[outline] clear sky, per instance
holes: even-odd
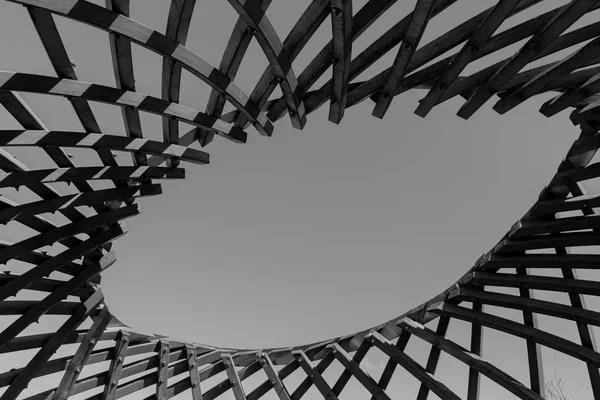
[[[434,109],[425,121],[412,113],[425,91],[415,90],[396,98],[383,122],[370,116],[374,104],[368,100],[349,110],[340,126],[327,122],[328,103],[311,115],[303,132],[292,128],[287,117],[278,122],[273,137],[266,139],[250,128],[247,144],[235,144],[218,137],[205,150],[211,154],[210,166],[186,165],[186,180],[163,182],[163,196],[142,200],[142,215],[127,222],[129,233],[114,246],[119,261],[103,275],[103,289],[111,309],[124,322],[137,329],[224,347],[267,347],[303,344],[364,329],[397,316],[444,290],[472,266],[475,260],[490,248],[532,204],[551,177],[577,132],[564,113],[549,120],[537,112],[546,94],[500,117],[488,105],[466,122],[455,115],[463,100],[452,100]],[[54,75],[24,7],[0,1],[0,69]],[[60,18],[56,20],[80,80],[115,85],[107,33]],[[187,45],[213,65],[218,66],[237,14],[222,0],[198,0]],[[23,96],[50,129],[82,129],[66,100],[23,93]],[[159,96],[162,58],[133,45],[137,91]],[[429,25],[423,40],[428,41],[494,3],[489,1],[461,0]],[[169,2],[164,0],[133,0],[132,17],[164,33]],[[267,14],[284,38],[309,1],[276,0]],[[236,83],[249,94],[268,62],[257,43],[253,41]],[[413,2],[399,2],[355,43],[354,56],[413,7]],[[210,87],[184,72],[181,103],[204,111]],[[92,104],[104,133],[123,134],[124,129],[119,108]],[[331,28],[327,20],[294,64],[297,76],[328,39]],[[148,138],[162,138],[160,117],[142,113],[144,133]],[[365,79],[392,63],[396,48],[361,77]],[[0,110],[0,123],[7,129],[20,127],[4,110]],[[529,16],[565,3],[560,1],[549,1],[528,11]],[[34,166],[43,167],[45,160],[16,151],[20,158]],[[488,354],[510,366],[510,357],[499,347]],[[95,157],[91,152],[74,152],[76,162],[84,164]],[[525,19],[518,16],[501,30]],[[516,374],[528,376],[521,366]],[[355,0],[355,11],[364,3]],[[120,152],[119,161],[130,157]]]

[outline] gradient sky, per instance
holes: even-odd
[[[548,120],[537,111],[548,94],[531,100],[502,117],[486,106],[467,122],[455,115],[463,100],[451,100],[433,110],[425,121],[412,113],[425,91],[415,90],[396,98],[384,121],[370,117],[374,103],[366,101],[348,111],[340,126],[327,122],[328,103],[311,115],[303,132],[292,128],[287,117],[278,122],[273,137],[264,138],[250,128],[247,144],[233,144],[219,137],[205,149],[211,154],[210,166],[186,165],[186,180],[163,182],[163,196],[142,200],[143,215],[127,222],[129,233],[115,245],[118,262],[103,275],[103,289],[109,306],[122,321],[137,329],[224,347],[266,347],[302,344],[361,330],[397,316],[449,287],[524,214],[553,174],[577,132],[564,113]],[[24,7],[0,1],[0,69],[54,75]],[[115,86],[107,33],[60,18],[56,20],[80,80]],[[224,0],[198,0],[187,45],[213,65],[218,66],[237,14]],[[23,93],[23,97],[50,129],[82,129],[66,100]],[[134,44],[137,91],[159,96],[162,58]],[[428,41],[490,5],[490,1],[462,0],[431,22],[423,40]],[[164,33],[169,4],[166,0],[133,0],[132,17]],[[309,1],[276,0],[267,14],[283,38]],[[259,45],[253,41],[236,83],[249,94],[267,64]],[[355,43],[354,56],[414,6],[413,2],[399,2]],[[210,87],[184,72],[181,103],[203,111]],[[124,129],[119,108],[93,103],[103,132],[123,135]],[[321,48],[332,30],[327,20],[294,64],[297,75]],[[146,137],[162,138],[160,117],[141,114]],[[565,2],[548,1],[503,25],[502,29]],[[360,78],[365,79],[392,63],[396,48]],[[16,155],[33,166],[42,167],[47,160],[15,151]],[[19,127],[5,111],[0,109],[0,121],[7,129]],[[81,165],[96,157],[89,151],[73,153]],[[501,348],[488,354],[510,365]],[[547,365],[554,365],[553,355],[548,351]],[[528,377],[520,366],[514,375]],[[355,11],[367,1],[355,1]],[[121,152],[118,160],[130,159]]]

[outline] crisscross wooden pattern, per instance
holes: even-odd
[[[136,21],[128,0],[106,0],[104,6],[85,0],[2,0],[25,6],[56,76],[48,76],[0,70],[0,104],[22,127],[0,130],[0,192],[26,187],[35,199],[18,203],[0,195],[0,223],[24,225],[34,233],[16,241],[0,240],[0,262],[6,269],[0,276],[0,315],[14,318],[0,330],[0,356],[11,355],[24,362],[0,362],[0,400],[63,400],[76,395],[85,400],[115,400],[129,395],[164,400],[183,393],[193,400],[225,398],[299,400],[312,395],[334,400],[360,385],[367,399],[406,398],[389,387],[393,377],[402,372],[417,384],[416,400],[424,400],[433,394],[442,399],[479,399],[482,375],[506,395],[532,400],[545,399],[541,354],[544,347],[572,357],[585,367],[593,397],[600,400],[600,358],[594,337],[594,327],[600,327],[600,311],[586,305],[587,296],[600,296],[600,280],[591,273],[600,271],[600,194],[587,193],[585,183],[600,178],[600,164],[592,159],[600,147],[600,21],[596,21],[599,0],[571,0],[515,24],[510,19],[545,0],[490,0],[485,11],[467,18],[431,40],[424,40],[437,17],[464,0],[413,0],[413,11],[403,15],[381,36],[358,51],[354,42],[397,1],[310,0],[285,39],[267,15],[272,0],[228,0],[230,10],[237,20],[217,69],[185,45],[193,15],[203,7],[194,0],[171,0],[164,34]],[[527,213],[453,285],[427,302],[377,326],[341,337],[296,347],[247,350],[223,349],[136,331],[118,320],[106,305],[100,286],[100,273],[116,262],[112,243],[128,231],[122,221],[140,214],[138,198],[161,195],[161,186],[153,180],[185,178],[181,163],[208,164],[209,154],[190,145],[208,146],[216,135],[238,143],[246,142],[250,124],[264,137],[274,134],[273,122],[288,114],[293,127],[303,129],[308,115],[329,102],[329,121],[340,123],[348,109],[362,101],[373,100],[373,115],[382,119],[394,104],[394,97],[412,89],[427,90],[414,112],[423,117],[435,113],[435,106],[452,98],[465,100],[457,115],[467,119],[498,93],[494,110],[503,114],[541,93],[554,92],[554,97],[541,105],[540,112],[549,117],[570,107],[570,119],[580,132],[555,174]],[[79,80],[55,22],[57,15],[108,33],[116,87]],[[529,380],[517,380],[510,371],[486,359],[483,329],[495,330],[522,341]],[[48,129],[18,92],[68,99],[84,131]],[[135,84],[132,42],[162,57],[161,97],[144,93]],[[234,83],[253,39],[269,64],[249,95]],[[182,71],[186,70],[206,84],[207,106],[203,112],[180,104]],[[93,101],[120,107],[126,134],[102,131],[90,105]],[[326,20],[330,24],[328,41],[303,70],[294,70],[294,62]],[[8,152],[14,147],[40,148],[53,160],[54,168],[32,169]],[[444,356],[464,366],[464,394],[447,384],[437,367]],[[578,341],[542,329],[537,322],[540,315],[575,324]],[[142,131],[141,113],[151,113],[162,117],[162,140],[151,139]],[[48,314],[63,320],[53,331],[29,335],[27,328]],[[76,165],[66,149],[87,149],[97,154],[97,165]],[[449,337],[448,330],[459,324],[467,324],[468,348]],[[394,60],[367,78],[358,78],[391,51]],[[470,73],[474,62],[499,53],[505,58]],[[409,352],[412,345],[426,346],[429,355],[422,361]],[[371,373],[366,363],[373,357],[384,358],[380,373]],[[539,291],[564,296],[565,301],[537,298]],[[36,382],[54,377],[54,384],[39,389]],[[60,213],[63,224],[43,216],[48,213]],[[181,135],[180,121],[195,127]],[[69,193],[57,189],[56,183],[72,185]],[[67,353],[53,358],[55,351],[69,344]],[[127,161],[115,156],[115,151],[131,154]],[[109,187],[97,188],[95,181],[109,181]],[[228,102],[234,111],[223,113]]]

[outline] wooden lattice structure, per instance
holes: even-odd
[[[600,281],[577,278],[579,270],[600,270],[600,255],[594,247],[600,245],[599,195],[587,194],[582,182],[600,177],[600,164],[592,161],[600,145],[600,21],[571,29],[576,22],[600,7],[598,0],[573,0],[502,31],[500,25],[543,0],[501,0],[428,43],[420,43],[427,25],[458,0],[413,0],[414,10],[361,52],[352,56],[353,42],[396,2],[392,0],[369,0],[360,9],[349,0],[311,0],[286,38],[279,37],[266,14],[271,0],[228,0],[239,18],[217,69],[185,46],[190,22],[197,5],[195,0],[171,0],[165,35],[137,22],[129,16],[129,0],[106,0],[105,7],[85,0],[7,0],[26,7],[56,73],[56,77],[0,71],[0,104],[22,125],[22,129],[0,131],[0,188],[28,187],[38,198],[22,204],[0,196],[0,223],[25,225],[37,233],[18,241],[0,243],[0,264],[25,263],[24,272],[0,274],[0,314],[17,316],[0,334],[0,354],[30,354],[25,364],[0,364],[0,399],[59,400],[78,395],[83,399],[117,399],[151,387],[156,389],[148,398],[164,400],[185,392],[194,400],[221,398],[233,394],[236,399],[255,400],[275,394],[280,399],[302,399],[312,386],[326,399],[337,399],[351,379],[355,379],[376,399],[389,399],[386,389],[396,369],[404,369],[420,383],[417,399],[426,399],[431,392],[441,399],[479,399],[480,375],[521,399],[544,399],[544,379],[540,362],[540,345],[575,358],[586,365],[593,397],[600,399],[600,357],[594,341],[593,327],[600,326],[600,312],[585,307],[584,295],[600,296]],[[539,93],[558,92],[539,109],[547,118],[569,108],[571,121],[582,132],[533,206],[492,249],[481,256],[470,270],[446,291],[398,317],[367,330],[300,347],[247,350],[223,349],[137,332],[116,319],[105,304],[98,277],[114,260],[111,243],[127,232],[122,220],[139,214],[137,198],[162,194],[158,179],[185,178],[180,162],[208,164],[208,153],[189,146],[198,141],[204,148],[217,135],[236,142],[245,142],[249,125],[266,137],[274,133],[274,122],[288,115],[294,127],[302,130],[309,114],[328,102],[330,122],[339,123],[347,109],[365,100],[374,101],[373,115],[382,119],[397,96],[411,89],[425,89],[425,97],[415,106],[417,115],[426,117],[435,106],[457,96],[465,100],[457,115],[466,119],[487,103],[503,114]],[[56,15],[86,24],[109,33],[117,88],[79,81],[55,23]],[[524,340],[530,380],[521,382],[482,357],[482,328],[495,329]],[[70,102],[86,132],[49,131],[17,92],[27,92],[64,97]],[[163,57],[162,98],[136,92],[131,47],[132,42]],[[262,74],[253,92],[246,94],[233,83],[251,40],[256,39],[271,65]],[[454,393],[435,375],[441,352],[469,366],[467,394]],[[208,105],[203,112],[179,104],[182,69],[211,86]],[[101,132],[89,102],[101,102],[121,107],[128,136]],[[331,19],[331,39],[303,71],[294,71],[292,63],[325,20]],[[33,170],[10,154],[10,146],[34,146],[44,150],[57,166],[53,169]],[[539,314],[577,323],[578,343],[539,329],[535,320]],[[144,139],[139,112],[163,116],[163,141]],[[64,322],[55,331],[27,336],[21,333],[44,315],[64,315]],[[444,337],[450,323],[459,320],[471,324],[470,349]],[[468,75],[463,72],[471,63],[518,43],[520,47],[510,56]],[[360,365],[374,348],[388,357],[382,375],[374,378]],[[64,148],[86,148],[95,150],[102,165],[75,165]],[[356,78],[395,47],[398,52],[391,65],[364,82]],[[409,340],[426,342],[431,348],[425,366],[403,351]],[[569,305],[533,298],[535,289],[568,294]],[[38,379],[55,374],[60,377],[52,388],[22,395]],[[514,321],[485,311],[488,306],[518,310],[522,318]],[[341,363],[343,371],[332,384],[322,376],[332,363]],[[131,152],[134,165],[120,166],[111,151]],[[60,213],[68,222],[59,226],[40,216],[45,213]],[[244,381],[261,371],[266,378],[250,391]],[[64,195],[51,184],[59,182],[71,183],[77,192]],[[292,388],[285,379],[295,372],[303,372],[303,381]],[[529,65],[566,49],[568,53],[557,61]],[[112,187],[95,191],[88,181],[111,180]],[[54,255],[40,249],[59,242],[64,250]],[[333,77],[319,88],[314,85],[330,67]],[[72,344],[70,355],[51,358],[59,348]],[[501,294],[489,288],[517,288],[519,295]],[[25,291],[40,293],[34,300],[23,300],[18,296]],[[196,126],[188,133],[179,132],[179,121]],[[99,372],[83,377],[83,369],[103,365]],[[223,380],[208,388],[204,383],[217,375]],[[540,269],[557,271],[557,277],[537,274]],[[91,215],[80,212],[79,206],[90,206]],[[236,109],[224,114],[226,101]],[[279,86],[282,97],[272,95]]]

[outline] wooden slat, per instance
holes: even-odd
[[[500,0],[487,15],[484,20],[473,34],[467,41],[458,54],[456,54],[424,98],[420,102],[415,112],[418,116],[425,117],[437,103],[437,102],[447,89],[457,78],[467,65],[475,59],[477,54],[493,34],[510,14],[520,0]]]
[[[259,362],[263,369],[269,380],[270,385],[272,386],[280,400],[291,400],[290,394],[280,378],[276,372],[269,356],[265,353],[259,353],[257,357],[258,357]]]
[[[129,345],[131,335],[126,331],[119,331],[114,348],[111,362],[107,374],[105,389],[104,390],[102,400],[116,400],[116,391],[119,381],[122,369],[125,362],[125,358]]]
[[[244,131],[216,118],[208,116],[197,110],[150,96],[125,90],[84,82],[38,75],[0,71],[0,88],[6,90],[12,90],[68,97],[79,97],[95,101],[103,102],[121,107],[133,107],[148,112],[163,116],[170,117],[195,125],[215,130],[227,134],[229,138],[236,138],[240,141],[245,141],[246,135]]]
[[[333,72],[332,83],[332,92],[329,113],[329,121],[339,124],[343,117],[346,105],[352,48],[352,0],[330,0],[332,25]]]
[[[310,366],[310,360],[304,352],[300,350],[292,352],[300,366],[308,376],[308,377],[312,382],[321,394],[325,399],[337,400],[338,398],[329,386],[321,374],[318,370]]]
[[[471,310],[445,303],[441,303],[429,309],[431,312],[446,315],[469,322],[478,321],[481,325],[519,337],[524,338],[530,337],[538,343],[570,356],[574,357],[597,367],[600,365],[600,354],[558,336],[500,317],[495,316],[485,313]]]
[[[379,387],[374,379],[366,372],[361,368],[359,364],[355,361],[337,344],[333,344],[328,346],[330,350],[337,360],[344,366],[345,370],[350,372],[351,376],[354,376],[371,394],[376,399],[391,400],[391,399],[384,390]]]
[[[382,374],[378,382],[378,386],[385,390],[389,384],[393,375],[398,364],[390,357]],[[395,345],[399,352],[403,352],[411,336],[410,332],[403,330],[400,335]],[[371,399],[374,400],[374,398]]]
[[[432,41],[415,52],[407,69],[407,72],[413,71],[447,52],[469,38],[485,18],[491,9],[491,8],[482,12],[459,25]],[[350,90],[348,101],[349,107],[358,103],[379,91],[385,85],[387,77],[391,69],[389,68],[373,76],[368,81],[359,83],[354,88]],[[512,11],[515,13],[532,5],[541,0],[528,0],[522,2]],[[436,79],[450,60],[450,57],[447,62],[442,62],[438,65],[439,71],[431,75],[431,79]],[[397,90],[395,94],[396,95],[417,85],[403,83]]]
[[[576,293],[594,295],[600,295],[600,283],[595,281],[574,279],[573,280],[561,278],[541,276],[519,276],[512,274],[482,272],[473,272],[471,283],[475,285],[523,288],[563,292],[570,291]]]
[[[184,47],[186,44],[189,28],[196,0],[172,0],[171,2],[165,35],[166,37],[179,43]],[[168,58],[163,58],[162,73],[161,97],[164,100],[179,103],[180,93],[182,65]],[[179,141],[179,122],[171,118],[167,118],[163,117],[163,142],[168,143],[177,144]],[[168,158],[168,166],[178,166],[178,157]]]
[[[156,399],[161,400],[167,400],[167,392],[169,372],[170,346],[169,340],[165,339],[159,339],[159,350],[157,356],[158,359],[157,372]]]
[[[544,398],[510,376],[492,364],[484,360],[477,355],[470,352],[441,335],[412,320],[405,318],[398,323],[402,328],[410,331],[413,335],[418,337],[431,344],[469,366],[477,370],[512,393],[520,399],[543,400]]]
[[[597,5],[597,2],[593,0],[574,0],[564,7],[542,30],[537,33],[509,60],[498,70],[490,80],[480,87],[477,90],[461,108],[457,114],[462,118],[467,119],[476,111],[494,94],[498,92],[505,83],[517,73],[527,64],[533,60],[535,56],[593,7]]]
[[[231,355],[227,354],[222,357],[224,365],[225,365],[228,378],[231,384],[232,390],[236,400],[246,400],[245,392],[242,385],[241,380],[235,368],[235,365]]]
[[[590,310],[551,302],[529,298],[522,298],[518,296],[496,293],[482,290],[467,288],[458,288],[449,298],[479,303],[520,310],[527,310],[534,313],[548,315],[554,317],[568,320],[579,321],[586,324],[600,326],[600,313]]]
[[[336,395],[340,395],[352,376],[352,371],[349,369],[345,369],[340,376],[334,385],[332,389]],[[352,358],[352,362],[359,365],[367,354],[370,348],[371,348],[371,344],[367,341],[363,341],[363,342],[356,352]],[[332,346],[338,346],[337,343],[332,343],[334,344],[328,345],[328,349]],[[338,358],[339,354],[331,353]]]
[[[483,335],[482,326],[478,323],[475,322],[471,324],[470,353],[477,357],[482,357],[482,345]],[[478,370],[472,366],[470,366],[469,371],[467,393],[467,400],[478,400],[480,391],[480,374]],[[483,309],[482,303],[478,302],[473,302],[473,310],[481,312]]]
[[[196,350],[194,346],[190,344],[186,344],[186,350],[188,363],[188,367],[190,372],[190,377],[192,397],[193,400],[203,400],[200,384],[200,379],[198,371],[199,366],[198,365]]]
[[[291,395],[292,400],[297,400],[303,397],[304,395],[310,388],[314,383],[310,377],[306,377]],[[317,373],[322,374],[331,364],[335,359],[332,354],[328,351],[324,357],[320,361],[314,369]],[[298,361],[298,357],[294,357],[294,363],[300,367],[302,367]]]
[[[296,91],[298,84],[290,59],[276,31],[266,15],[265,10],[257,0],[228,0],[229,2],[248,26],[254,29],[254,35],[266,56],[277,79],[287,106],[292,124],[297,129],[302,129],[306,122],[306,115],[304,105],[301,98]]]
[[[441,353],[441,349],[435,345],[432,346],[427,360],[426,367],[427,372],[433,375],[435,374]],[[440,337],[445,337],[449,324],[450,318],[443,316],[439,318],[438,323],[436,330],[436,335]],[[428,386],[422,383],[420,386],[416,399],[419,400],[426,400],[429,394],[429,390]]]
[[[441,400],[458,400],[461,398],[452,391],[435,377],[431,375],[422,367],[408,355],[395,347],[383,337],[374,331],[373,333],[366,337],[371,343],[377,347],[413,376],[421,382],[427,385],[433,393],[435,393]]]
[[[123,201],[130,198],[136,198],[160,195],[162,191],[160,183],[128,187],[122,187],[92,191],[85,193],[70,194],[46,200],[33,201],[29,203],[19,204],[11,201],[4,197],[0,198],[0,223],[6,223],[15,220],[25,225],[30,225],[26,222],[33,216],[49,212],[56,212],[62,210],[88,205],[92,205],[106,202]]]
[[[48,276],[53,272],[60,269],[63,265],[80,257],[107,242],[116,239],[124,233],[121,227],[114,227],[91,237],[82,243],[51,258],[47,261],[8,281],[3,283],[0,289],[0,302],[11,296],[16,296],[20,290],[29,289],[42,279],[43,277]],[[85,268],[85,266],[80,266],[79,270]]]
[[[600,37],[587,44],[569,56],[554,64],[537,75],[528,82],[515,90],[510,91],[510,93],[497,102],[493,109],[499,113],[502,114],[512,109],[531,97],[541,92],[558,79],[585,65],[597,59],[600,48]]]
[[[330,66],[332,61],[333,49],[332,41],[329,41],[298,77],[298,89],[299,95],[303,96],[306,92]],[[378,18],[396,2],[396,0],[380,1],[382,0],[370,0],[353,16],[352,27],[352,41],[357,40],[367,28],[373,24]],[[274,121],[280,118],[285,113],[285,102],[282,97],[270,106],[268,114],[269,118]]]
[[[89,357],[97,342],[108,325],[112,317],[107,307],[104,307],[91,326],[68,366],[51,400],[64,400],[68,399],[73,386],[77,378],[85,366]]]
[[[247,400],[257,400],[270,390],[273,386],[269,379],[261,384],[255,389],[247,395]],[[295,360],[291,362],[285,366],[277,373],[277,377],[282,381],[288,376],[292,374],[295,370],[299,368],[299,364]]]
[[[38,8],[89,24],[99,29],[118,34],[156,53],[180,63],[187,70],[214,88],[224,93],[229,101],[254,123],[257,129],[268,134],[272,133],[273,126],[255,104],[252,104],[242,90],[232,83],[215,68],[185,47],[170,39],[158,32],[150,29],[145,26],[122,15],[84,0],[79,0],[69,3],[68,7],[55,7],[52,0],[8,0],[19,4],[32,6]]]
[[[117,88],[124,89],[135,92],[136,91],[131,42],[125,38],[115,34],[111,33],[109,39],[114,74]],[[129,107],[121,108],[127,137],[138,138],[143,138],[143,135],[140,116],[138,110]],[[130,13],[130,0],[105,0],[105,4],[106,8],[124,16],[129,17]],[[134,165],[148,165],[146,155],[134,153],[132,159]]]
[[[61,37],[51,14],[41,9],[33,8],[29,8],[29,14],[52,65],[58,77],[75,80],[78,79],[71,61],[66,51]],[[79,120],[86,131],[100,132],[99,125],[93,113],[89,104],[86,100],[77,98],[69,98]],[[61,167],[74,166],[73,162],[69,159],[62,149],[49,147],[46,151],[53,160]],[[104,165],[114,166],[118,164],[110,151],[100,149],[97,153]]]
[[[283,47],[287,53],[292,63],[313,35],[329,14],[329,0],[312,0],[293,27],[283,43]],[[271,68],[267,67],[263,73],[251,94],[250,98],[262,109],[268,109],[271,107],[265,107],[270,96],[277,86],[278,82]],[[236,126],[246,127],[246,119],[237,111],[233,113],[231,120],[235,122]],[[327,49],[323,49],[317,58],[321,56],[321,62],[327,62],[326,55],[320,56]],[[298,76],[298,92],[302,94],[301,86],[302,76]],[[285,111],[285,102],[282,98],[282,103],[283,111]]]
[[[56,290],[41,300],[29,305],[26,309],[18,313],[22,315],[13,322],[0,333],[0,349],[4,348],[18,335],[31,324],[37,322],[41,316],[57,305],[61,304],[62,299],[66,298],[73,290],[81,286],[93,276],[97,275],[104,269],[111,265],[115,260],[113,255],[109,255],[104,257],[101,261],[84,269],[77,275],[62,285]],[[2,309],[6,307],[8,302],[4,301]],[[77,309],[64,313],[69,314]]]
[[[431,16],[434,0],[417,0],[409,26],[404,36],[400,47],[387,77],[386,82],[381,91],[375,106],[373,110],[372,115],[378,118],[383,118],[390,106],[394,96],[407,71],[407,67],[413,55],[417,48]]]
[[[0,146],[12,147],[17,146],[32,147],[57,146],[77,148],[109,149],[127,152],[159,155],[163,157],[175,156],[179,159],[197,164],[207,164],[209,160],[209,154],[202,151],[178,145],[147,139],[140,139],[121,136],[97,133],[84,133],[69,131],[47,130],[0,130]]]
[[[83,303],[77,310],[56,332],[51,335],[32,359],[28,363],[24,370],[18,375],[0,397],[1,400],[7,400],[16,398],[26,387],[37,371],[65,341],[70,334],[93,312],[94,312],[99,304],[103,302],[104,297],[101,290],[98,290]]]
[[[248,27],[242,18],[238,18],[234,27],[220,63],[219,70],[232,81],[234,80],[244,57],[253,37],[253,29]],[[220,117],[223,111],[226,101],[226,97],[212,88],[207,104],[205,113],[212,116]],[[214,132],[205,129],[197,128],[195,134],[203,147],[212,142],[214,136]],[[266,10],[271,3],[271,0],[259,0],[260,6]],[[251,99],[256,102],[259,107],[263,106],[251,95]],[[266,71],[272,71],[269,67]],[[284,48],[286,47],[284,41]]]
[[[9,247],[0,250],[0,263],[5,263],[17,256],[40,248],[54,243],[63,238],[73,236],[80,233],[85,233],[97,227],[111,224],[133,216],[139,214],[140,211],[138,203],[133,205],[124,207],[93,216],[87,219],[68,224],[23,240]]]

